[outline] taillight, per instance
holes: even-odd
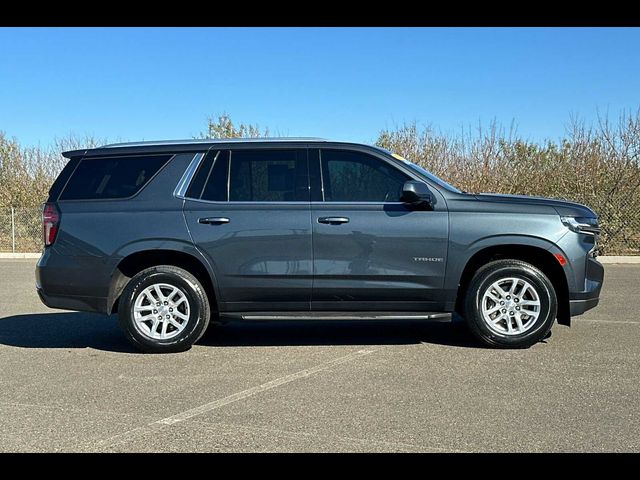
[[[60,214],[55,204],[51,203],[44,203],[42,214],[43,228],[43,239],[45,247],[52,245],[54,243],[58,230],[60,219]]]

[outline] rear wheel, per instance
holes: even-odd
[[[476,272],[467,289],[465,301],[465,319],[472,333],[484,343],[492,347],[515,348],[523,348],[531,346],[546,337],[550,330],[557,313],[557,298],[552,284],[542,271],[530,264],[517,260],[497,260],[484,266]]]
[[[204,289],[198,280],[188,271],[174,266],[162,265],[146,269],[134,276],[125,288],[120,298],[119,309],[119,321],[128,339],[135,347],[144,352],[157,353],[179,352],[189,349],[204,333],[209,323],[210,311],[208,299]]]

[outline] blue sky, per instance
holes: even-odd
[[[316,136],[373,143],[379,130],[412,120],[450,134],[494,119],[507,125],[515,119],[519,133],[530,140],[556,139],[562,135],[571,114],[592,121],[600,110],[616,118],[622,109],[636,111],[640,105],[640,28],[382,28],[203,28],[156,29],[152,28],[0,28],[0,130],[28,145],[45,144],[70,133],[124,140],[190,138],[206,128],[206,118],[227,111],[235,121],[257,123],[282,136]]]

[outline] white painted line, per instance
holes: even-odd
[[[619,324],[633,324],[640,325],[640,322],[630,321],[621,320],[619,321],[611,320],[579,319],[579,318],[575,320],[575,323],[581,323],[585,322],[594,323],[598,323]]]
[[[300,379],[305,378],[322,371],[328,370],[337,365],[343,364],[372,353],[381,347],[371,349],[366,349],[357,351],[342,357],[337,358],[308,369],[303,370],[242,391],[228,396],[185,411],[150,423],[146,425],[112,437],[108,438],[97,443],[97,446],[112,446],[126,442],[138,436],[154,432],[165,427],[187,420],[196,416],[204,414],[229,404],[294,381]]]
[[[0,252],[0,259],[36,259],[40,258],[41,254],[42,253],[18,253],[4,252]]]
[[[603,264],[640,264],[640,256],[600,256],[596,259]]]

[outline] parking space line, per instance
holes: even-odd
[[[363,349],[318,365],[314,367],[296,372],[228,396],[153,422],[148,424],[97,442],[96,446],[101,447],[113,446],[124,443],[132,439],[145,434],[151,433],[166,427],[212,411],[226,405],[239,401],[257,394],[330,369],[335,366],[349,362],[370,354],[383,347]]]
[[[598,323],[619,324],[633,324],[640,325],[640,322],[633,321],[619,320],[621,321],[612,320],[608,320],[586,319],[579,319],[574,322],[577,323],[581,323],[585,322],[594,323]]]

